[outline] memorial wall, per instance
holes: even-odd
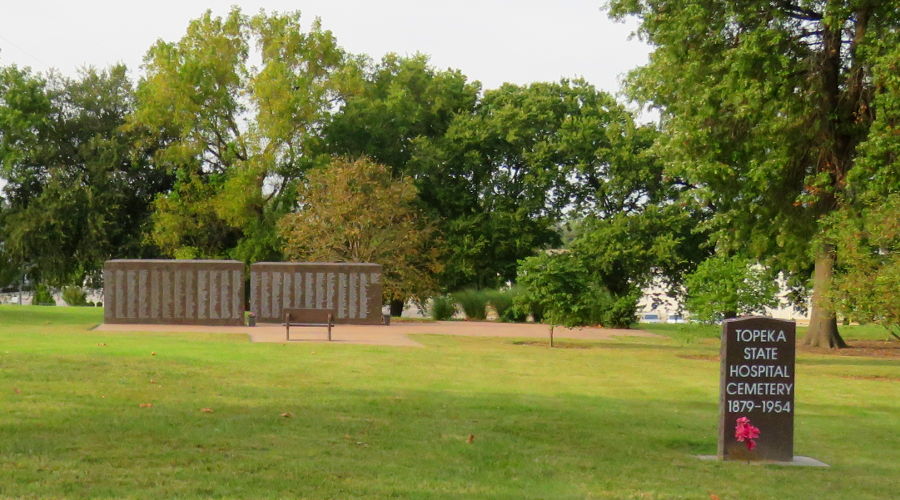
[[[104,264],[104,294],[105,298],[104,323],[144,323],[222,325],[239,325],[243,324],[244,300],[244,264],[237,261],[221,260],[110,260]]]
[[[251,308],[260,322],[282,322],[284,308],[330,309],[335,311],[336,323],[369,324],[382,324],[382,270],[380,265],[364,263],[294,263],[264,262],[251,265]]]

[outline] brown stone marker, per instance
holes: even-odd
[[[726,320],[723,324],[721,351],[721,379],[718,457],[724,460],[763,460],[788,462],[793,460],[793,429],[795,378],[795,322],[761,317]],[[735,437],[735,427],[739,417],[747,417],[760,432],[755,449],[749,450],[744,442],[738,442]]]

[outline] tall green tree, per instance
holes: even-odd
[[[559,246],[560,240],[558,228],[568,211],[593,211],[611,213],[633,209],[646,202],[647,188],[660,180],[660,173],[648,173],[640,152],[652,143],[652,129],[635,126],[631,115],[609,95],[584,82],[566,80],[556,83],[537,83],[525,86],[507,84],[498,89],[485,92],[473,113],[457,115],[442,138],[418,141],[410,166],[419,187],[422,201],[439,221],[450,250],[444,282],[450,288],[494,286],[515,279],[517,261],[533,254],[536,249]]]
[[[345,67],[345,55],[329,31],[323,30],[317,19],[308,31],[301,28],[299,13],[245,15],[235,7],[226,17],[217,17],[208,12],[189,24],[186,34],[177,42],[158,41],[145,56],[146,75],[139,84],[137,106],[130,125],[150,131],[156,137],[165,138],[165,146],[155,155],[155,163],[173,173],[177,181],[172,191],[156,199],[152,240],[169,255],[185,257],[231,257],[249,261],[278,257],[280,251],[274,222],[288,210],[295,197],[294,184],[316,161],[307,147],[338,97],[339,75]],[[251,64],[251,51],[258,48],[259,65]]]
[[[694,196],[715,208],[710,227],[720,248],[761,257],[778,269],[795,274],[812,272],[812,308],[810,329],[805,341],[809,346],[844,346],[837,329],[835,314],[825,297],[833,275],[836,250],[832,244],[810,245],[811,237],[824,232],[827,215],[856,201],[856,194],[879,179],[897,189],[896,165],[875,159],[866,166],[866,175],[855,176],[862,143],[866,142],[891,86],[876,84],[878,74],[896,74],[900,9],[891,1],[849,0],[660,1],[611,0],[608,8],[615,19],[633,15],[640,17],[639,35],[655,48],[647,65],[630,74],[628,86],[631,96],[660,109],[664,129],[657,146],[671,174],[684,177],[695,186]]]
[[[54,285],[82,282],[86,277],[98,279],[103,262],[112,257],[139,257],[156,255],[144,242],[153,197],[171,187],[171,177],[149,164],[150,149],[134,149],[140,131],[124,131],[122,127],[134,107],[134,92],[123,65],[104,71],[86,69],[76,79],[64,78],[54,73],[44,76],[11,66],[0,69],[0,177],[5,181],[3,207],[0,211],[0,247],[9,265]]]
[[[323,149],[327,154],[351,157],[366,156],[379,163],[390,167],[396,177],[412,174],[410,162],[415,153],[417,141],[443,137],[455,117],[460,114],[467,115],[473,113],[481,88],[479,82],[469,82],[463,74],[456,70],[438,70],[430,66],[426,56],[419,54],[409,57],[388,54],[377,64],[361,60],[360,71],[346,80],[343,104],[324,126],[322,142]]]

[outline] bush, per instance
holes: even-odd
[[[514,315],[513,312],[514,297],[518,290],[513,288],[505,290],[490,290],[484,291],[488,299],[488,303],[494,308],[498,316],[501,321],[516,321],[514,320],[522,315]]]
[[[634,288],[618,294],[612,294],[574,253],[543,254],[521,260],[518,271],[519,282],[525,291],[514,300],[519,313],[530,310],[536,322],[545,320],[551,324],[572,327],[599,324],[608,327],[627,327],[633,323],[640,291]]]
[[[517,285],[514,289],[512,307],[507,310],[505,320],[513,322],[526,322],[530,314],[534,322],[539,323],[543,322],[543,305],[536,299],[534,295],[530,294],[525,286]]]
[[[472,289],[466,289],[452,294],[452,296],[461,306],[467,318],[474,320],[484,320],[486,317],[486,308],[488,301],[488,295],[484,291]]]
[[[32,300],[32,305],[40,305],[55,306],[56,302],[50,290],[45,284],[40,284],[35,287],[34,294]]]
[[[616,328],[628,328],[636,321],[637,303],[641,294],[636,290],[629,294],[617,297],[610,293],[604,288],[597,288],[589,300],[588,321],[592,324],[599,324],[605,327]]]
[[[693,318],[708,323],[744,314],[763,313],[766,307],[775,307],[779,302],[777,298],[778,284],[767,275],[764,269],[748,259],[736,256],[714,256],[701,263],[693,274],[686,277],[685,282],[686,299],[685,306]]]
[[[431,318],[437,321],[445,321],[452,318],[456,311],[456,303],[451,297],[445,296],[437,296],[432,298],[430,312]]]
[[[102,301],[98,301],[97,303],[96,301],[96,307],[103,307],[103,303]]]
[[[81,287],[73,286],[63,287],[62,294],[62,298],[67,305],[72,306],[84,306],[88,305],[87,296],[83,289]]]

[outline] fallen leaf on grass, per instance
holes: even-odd
[[[105,347],[108,345],[105,343],[98,343],[97,345],[100,347]]]
[[[290,418],[292,417],[292,413],[288,412],[284,412],[280,414],[281,417],[286,418]]]
[[[711,493],[709,494],[710,500],[720,500],[720,498],[718,495]]]
[[[214,411],[213,409],[209,408],[202,408],[200,411],[204,413],[213,413]]]
[[[149,408],[153,406],[153,404],[151,403],[140,403],[139,406],[141,408]]]
[[[13,392],[17,394],[20,394],[21,392],[21,390],[17,388],[13,388]]]
[[[466,444],[471,444],[474,442],[475,438],[474,434],[469,434],[469,435],[466,441],[468,443]]]
[[[150,379],[149,383],[151,384],[155,384],[157,383],[154,379]]]
[[[158,354],[155,352],[151,352],[151,356],[155,356]]]

